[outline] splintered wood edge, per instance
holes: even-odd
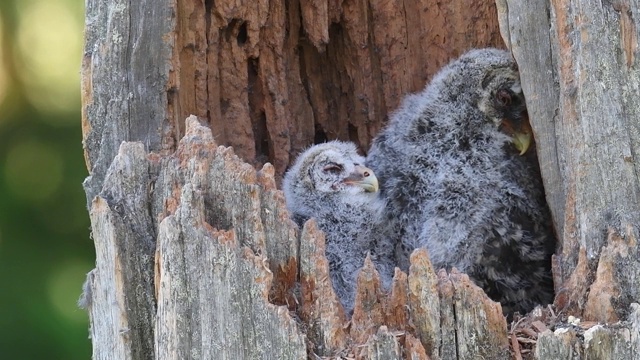
[[[439,279],[434,270],[429,258],[428,252],[424,249],[418,249],[412,253],[410,260],[411,264],[408,277],[408,297],[410,318],[416,330],[416,336],[420,338],[424,347],[429,354],[437,355],[441,344],[443,334],[442,329],[443,322],[441,321],[442,315],[441,304],[443,293],[439,283]]]
[[[465,275],[453,270],[448,274],[442,270],[436,275],[425,249],[420,249],[412,254],[409,276],[397,268],[389,294],[381,288],[379,276],[370,258],[366,260],[358,278],[356,302],[351,323],[346,321],[342,307],[331,285],[328,266],[324,252],[324,236],[313,221],[309,221],[302,230],[299,258],[291,257],[281,270],[290,275],[300,266],[300,280],[303,302],[299,310],[307,326],[315,327],[315,331],[306,334],[328,353],[349,352],[362,355],[384,326],[395,336],[394,344],[403,348],[407,357],[409,351],[415,352],[420,359],[429,354],[437,356],[448,356],[437,352],[444,348],[453,347],[458,354],[471,353],[486,340],[485,347],[508,348],[506,326],[499,304],[492,301]],[[267,201],[270,207],[278,211],[275,221],[281,224],[287,236],[297,238],[297,228],[289,219],[282,194],[275,184],[273,167],[266,163],[259,172],[235,156],[233,149],[216,146],[209,129],[201,125],[197,118],[189,117],[185,137],[180,142],[177,167],[187,169],[189,159],[205,159],[218,156],[225,162],[224,171],[241,171],[235,181],[254,184],[260,188],[258,196],[263,211]],[[270,302],[269,291],[275,284],[265,254],[256,254],[249,248],[238,249],[240,256],[257,271],[254,284],[266,306],[292,322],[287,310]],[[224,230],[213,229],[202,217],[194,216],[196,224],[223,244],[238,246],[234,237]],[[158,298],[162,281],[159,269],[165,266],[156,251],[152,260],[155,271],[154,296]],[[611,235],[608,248],[613,256],[623,254],[622,238]],[[144,151],[140,144],[123,144],[121,154]],[[599,274],[599,281],[607,283],[606,265],[613,262],[604,257],[601,266],[605,267]],[[170,196],[177,197],[185,190],[180,186],[170,190]],[[181,198],[176,198],[174,211],[186,205]],[[455,334],[462,343],[454,344],[446,339]],[[605,331],[591,330],[594,335],[601,336]],[[577,281],[579,271],[571,277]],[[297,333],[302,334],[301,329],[296,328]],[[196,168],[188,171],[200,171]]]
[[[415,331],[410,321],[408,308],[409,304],[408,285],[408,276],[398,268],[395,268],[395,271],[391,286],[391,293],[387,295],[383,304],[384,306],[385,321],[386,325],[395,330],[401,330],[410,329],[411,331]]]
[[[630,266],[628,261],[633,261],[633,254],[634,250],[637,246],[637,239],[632,225],[627,224],[626,229],[617,230],[612,227],[608,229],[606,245],[603,247],[599,257],[594,282],[591,284],[589,293],[586,301],[584,315],[584,320],[591,320],[603,323],[614,323],[620,320],[618,313],[615,308],[615,299],[621,295],[621,286],[616,275],[619,268],[623,268]]]
[[[98,196],[93,200],[90,215],[92,226],[92,235],[94,239],[96,250],[96,268],[92,272],[90,287],[91,304],[89,308],[91,328],[91,337],[94,342],[93,355],[106,354],[106,349],[110,349],[110,355],[122,359],[132,359],[129,348],[123,337],[119,336],[121,331],[129,330],[129,319],[124,301],[126,287],[123,280],[121,258],[116,245],[116,232],[112,217],[111,211],[106,201]]]
[[[383,304],[384,291],[382,288],[379,275],[368,254],[364,262],[364,266],[359,271],[357,282],[355,301],[353,313],[351,321],[350,335],[356,344],[360,344],[365,343],[370,336],[375,333],[378,328],[385,324],[385,318]]]
[[[300,315],[310,329],[308,336],[314,343],[315,349],[323,355],[329,355],[337,353],[345,349],[349,340],[346,332],[347,324],[344,310],[332,286],[329,273],[329,265],[325,253],[325,238],[314,219],[310,219],[304,224],[300,239],[300,272],[301,300]]]
[[[188,181],[182,187],[180,202],[175,214],[166,217],[159,226],[159,252],[169,261],[159,261],[159,283],[158,309],[159,335],[163,340],[157,343],[157,348],[161,353],[170,352],[172,348],[184,349],[191,341],[182,338],[194,327],[198,328],[198,321],[208,321],[217,315],[201,309],[194,319],[191,306],[201,307],[207,296],[214,296],[219,307],[234,304],[231,308],[245,309],[239,312],[225,312],[224,318],[239,317],[234,323],[236,331],[241,317],[252,316],[258,321],[252,325],[257,336],[251,340],[259,347],[265,346],[274,350],[274,356],[282,356],[285,352],[296,358],[306,353],[304,336],[287,309],[269,302],[269,291],[272,285],[273,275],[269,269],[265,255],[256,254],[249,248],[240,245],[233,230],[216,229],[207,224],[204,216],[205,206],[202,191]],[[194,271],[212,271],[211,276],[231,286],[242,284],[248,285],[225,290],[210,288],[217,282],[201,278],[207,274],[195,274]],[[222,343],[219,347],[214,352],[227,354],[233,358],[239,349],[225,348]],[[206,331],[210,326],[219,327],[223,324],[207,325],[203,324],[203,337],[216,335]],[[215,259],[209,259],[211,249],[224,255]],[[198,341],[193,344],[193,351],[205,351]],[[194,290],[199,297],[191,299],[188,289]],[[265,326],[278,328],[275,332],[264,331]],[[233,271],[215,272],[219,266]],[[236,301],[240,298],[252,299],[249,303]],[[257,353],[258,349],[245,349],[250,354]],[[176,292],[175,286],[187,287]],[[226,294],[230,299],[217,298]],[[167,321],[175,327],[163,325]]]

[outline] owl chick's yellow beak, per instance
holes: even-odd
[[[379,188],[378,181],[373,171],[366,167],[360,165],[356,165],[354,171],[348,177],[343,180],[343,183],[358,186],[362,188],[367,192],[371,192],[373,193],[378,192]]]
[[[512,141],[516,149],[520,151],[519,155],[524,155],[530,147],[532,138],[531,133],[523,132],[515,132],[512,137]]]
[[[519,151],[519,155],[524,155],[530,147],[533,140],[532,129],[529,123],[528,117],[525,116],[524,119],[517,121],[512,121],[508,119],[503,119],[500,126],[503,132],[510,136],[515,148]]]

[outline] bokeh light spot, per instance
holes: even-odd
[[[55,310],[62,316],[71,322],[80,323],[85,322],[87,317],[86,312],[77,307],[77,301],[81,294],[82,285],[86,279],[86,275],[92,267],[91,263],[77,259],[72,259],[56,266],[54,271],[49,277],[48,282],[48,297]]]
[[[74,14],[67,1],[51,0],[50,1],[24,2],[21,9],[21,18],[17,36],[17,49],[16,53],[19,58],[16,64],[22,68],[19,73],[27,89],[26,94],[33,105],[43,112],[69,112],[77,110],[80,105],[80,67],[82,35],[82,24]],[[50,115],[47,119],[59,125],[77,125],[77,118],[65,116],[58,117]]]
[[[11,192],[16,196],[20,198],[35,202],[46,200],[51,197],[61,184],[63,177],[63,161],[59,152],[50,146],[33,140],[28,140],[19,143],[9,150],[6,160],[5,171],[5,176],[7,184]]]

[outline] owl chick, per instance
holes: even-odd
[[[374,173],[364,166],[364,159],[357,151],[353,143],[334,141],[313,146],[301,154],[285,175],[283,185],[287,206],[294,220],[300,225],[310,218],[315,218],[319,227],[326,234],[326,254],[329,264],[332,284],[347,313],[351,313],[354,305],[356,282],[358,270],[362,267],[367,254],[371,254],[374,263],[380,274],[383,286],[388,287],[391,282],[394,268],[393,247],[389,242],[380,241],[379,236],[384,204],[378,195],[378,181]]]
[[[442,69],[422,92],[408,96],[400,107],[391,117],[387,127],[375,138],[366,163],[374,170],[381,182],[381,195],[387,202],[389,220],[394,238],[399,247],[397,254],[400,267],[407,270],[409,253],[419,247],[427,248],[435,268],[456,268],[468,274],[493,299],[502,303],[505,313],[528,312],[537,304],[547,304],[553,300],[553,286],[550,271],[550,258],[556,246],[538,167],[519,154],[525,154],[531,140],[519,130],[526,111],[516,66],[508,52],[496,49],[481,49],[468,52]]]

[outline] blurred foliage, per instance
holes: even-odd
[[[80,117],[80,69],[84,12],[83,0],[1,0],[0,6],[0,359],[90,359],[91,346],[88,336],[88,318],[86,312],[77,308],[76,303],[86,274],[94,265],[94,249],[89,237],[89,224],[81,182],[87,174],[82,152]]]

